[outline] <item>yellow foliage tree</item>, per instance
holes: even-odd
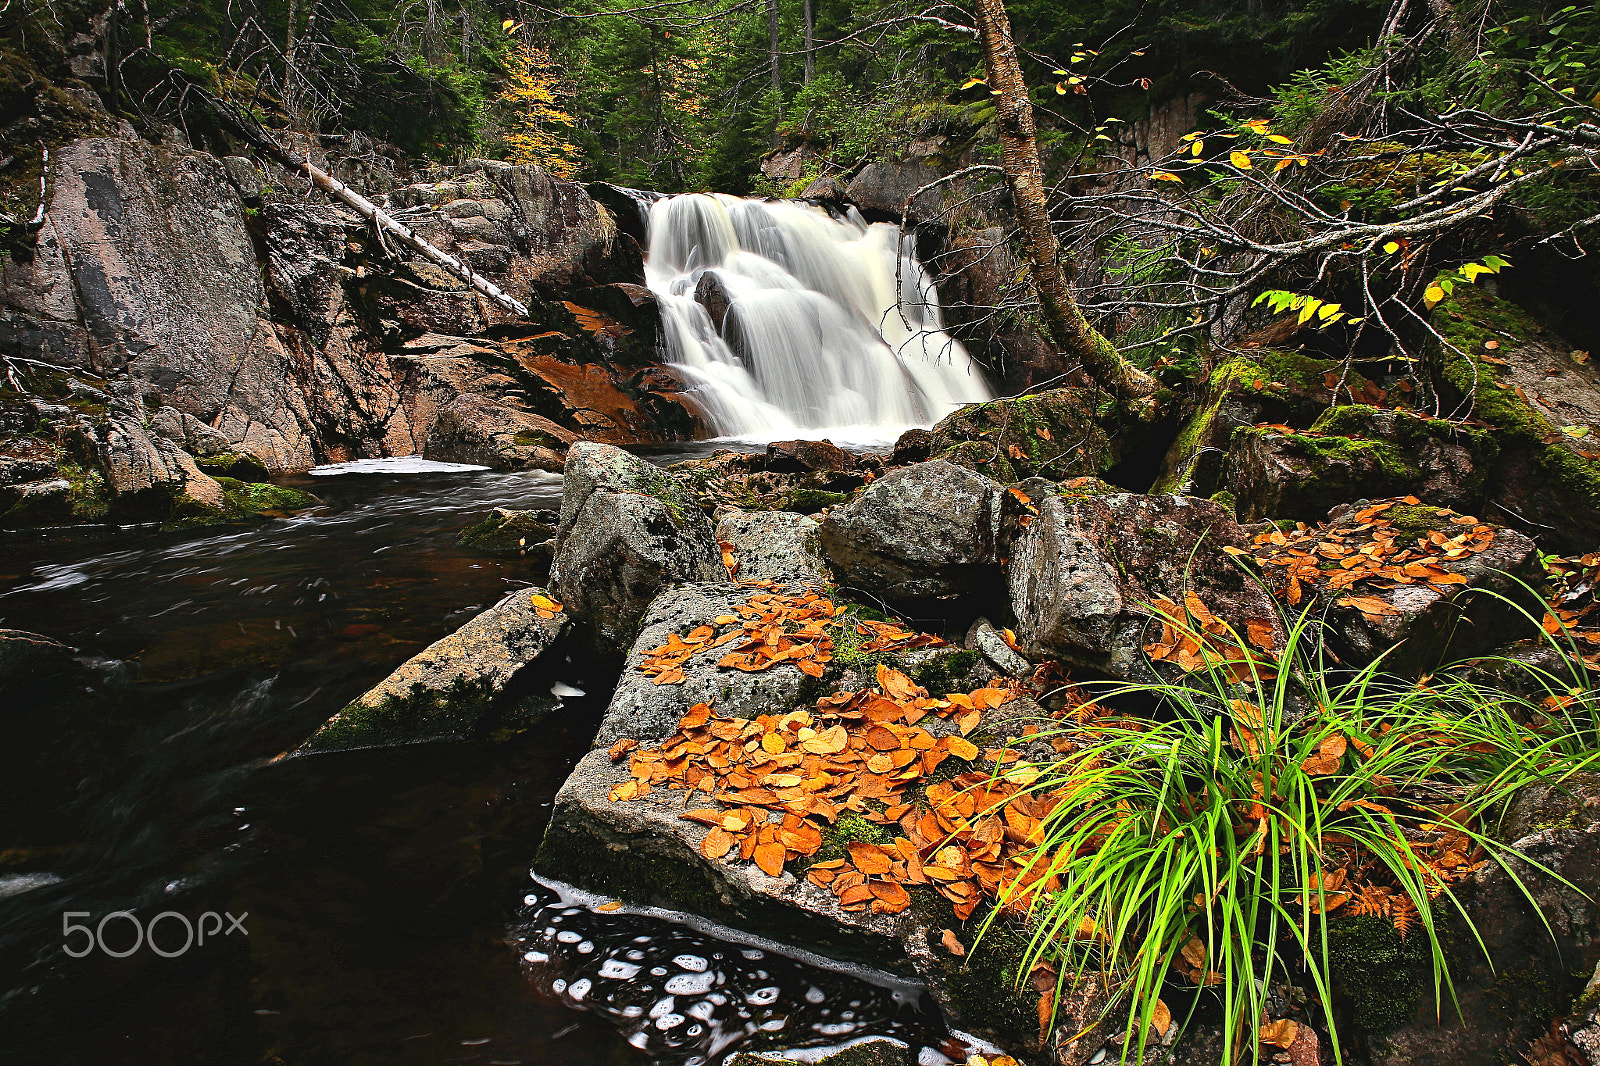
[[[574,118],[560,107],[565,94],[564,80],[547,50],[526,42],[519,42],[507,59],[508,75],[505,87],[495,99],[504,116],[504,137],[507,159],[513,163],[538,165],[558,177],[571,178],[578,171],[580,148],[569,141],[564,130],[574,126]]]

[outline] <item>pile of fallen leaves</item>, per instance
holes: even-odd
[[[866,619],[842,619],[848,609],[813,591],[796,594],[780,593],[771,581],[753,584],[757,591],[744,603],[685,634],[671,634],[664,645],[647,651],[638,668],[660,685],[684,682],[683,664],[698,651],[732,645],[717,665],[755,673],[788,661],[811,677],[822,677],[825,665],[833,659],[835,636],[839,626],[851,624],[857,637],[866,638],[861,651],[872,653],[944,645],[937,637]]]
[[[1013,682],[935,698],[901,672],[879,664],[875,686],[856,692],[840,692],[818,699],[815,709],[745,719],[722,716],[700,703],[680,720],[678,732],[657,746],[642,750],[628,738],[611,747],[613,760],[629,756],[631,777],[611,790],[614,803],[638,799],[657,787],[702,793],[721,806],[689,809],[681,817],[710,827],[699,848],[711,861],[751,861],[773,877],[790,861],[812,857],[824,847],[824,832],[848,814],[904,834],[888,844],[845,839],[845,857],[810,864],[807,878],[831,889],[845,909],[895,914],[911,905],[907,886],[928,885],[949,899],[962,919],[971,915],[983,893],[996,895],[1006,883],[1027,880],[1019,858],[1055,801],[1026,794],[1018,783],[996,778],[991,771],[1018,760],[1013,749],[980,749],[967,738],[987,710],[1011,701],[1021,688]],[[925,783],[951,757],[973,767],[944,782]]]
[[[1547,557],[1544,564],[1553,584],[1543,623],[1544,630],[1560,639],[1571,639],[1581,651],[1587,647],[1595,649],[1591,654],[1579,656],[1589,668],[1600,672],[1600,552],[1592,552],[1576,558]]]
[[[1335,602],[1356,609],[1373,622],[1397,611],[1382,596],[1357,593],[1385,591],[1403,585],[1426,585],[1447,596],[1450,585],[1465,584],[1466,577],[1448,570],[1442,564],[1462,560],[1487,549],[1494,541],[1495,531],[1475,518],[1440,507],[1437,516],[1446,529],[1429,530],[1425,535],[1410,538],[1397,529],[1386,513],[1396,506],[1420,504],[1415,496],[1378,501],[1334,523],[1308,527],[1302,522],[1292,531],[1275,530],[1255,536],[1253,556],[1270,574],[1282,579],[1273,591],[1291,606],[1298,606],[1309,591],[1348,592]],[[1246,554],[1237,549],[1224,549],[1233,554]]]
[[[1214,615],[1195,592],[1187,591],[1184,608],[1162,597],[1152,603],[1162,618],[1162,630],[1158,639],[1142,647],[1152,660],[1173,662],[1186,673],[1216,669],[1223,672],[1229,683],[1237,684],[1254,677],[1266,679],[1277,675],[1276,640],[1271,622],[1250,619],[1242,636],[1234,628]]]

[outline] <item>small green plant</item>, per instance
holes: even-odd
[[[1328,927],[1348,916],[1382,916],[1425,957],[1436,1002],[1452,989],[1440,927],[1452,911],[1478,936],[1452,885],[1473,870],[1493,862],[1517,878],[1509,847],[1493,838],[1493,823],[1513,793],[1530,782],[1562,778],[1600,759],[1600,702],[1548,675],[1536,675],[1534,689],[1567,701],[1558,715],[1548,702],[1481,684],[1468,671],[1445,671],[1419,684],[1384,678],[1377,664],[1341,677],[1322,656],[1313,617],[1290,619],[1278,669],[1252,669],[1241,685],[1237,664],[1209,660],[1178,681],[1106,685],[1094,697],[1101,714],[1057,730],[1058,744],[1071,752],[1054,764],[1033,767],[1031,789],[1062,798],[1043,824],[1027,878],[1060,887],[1017,902],[1036,923],[1023,972],[1044,965],[1062,976],[1110,981],[1127,1007],[1125,1054],[1138,1062],[1151,1027],[1173,1024],[1162,993],[1220,1003],[1226,1063],[1262,1051],[1256,1035],[1274,985],[1307,984],[1313,997],[1329,1004],[1339,980]],[[1202,644],[1201,626],[1192,617],[1167,621]],[[1158,710],[1132,717],[1107,710],[1128,701]]]
[[[1488,255],[1480,262],[1466,264],[1454,271],[1441,273],[1424,291],[1424,304],[1430,309],[1452,293],[1457,283],[1474,284],[1478,276],[1486,273],[1495,274],[1510,265],[1509,261],[1497,255]],[[1385,245],[1385,251],[1394,254],[1391,247],[1398,252],[1399,246],[1395,241]]]
[[[1266,302],[1274,314],[1297,311],[1299,324],[1305,324],[1315,318],[1318,329],[1324,329],[1342,320],[1353,325],[1362,321],[1362,317],[1349,317],[1340,303],[1328,302],[1312,296],[1281,290],[1268,290],[1263,292],[1252,302],[1252,307]]]

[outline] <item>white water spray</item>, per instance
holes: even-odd
[[[804,435],[843,442],[882,443],[910,427],[930,425],[962,405],[992,398],[986,381],[961,344],[943,331],[937,293],[897,225],[866,223],[852,207],[843,219],[804,203],[694,194],[659,199],[650,208],[646,278],[661,307],[667,362],[689,387],[686,394],[715,435],[763,442]],[[719,324],[694,293],[722,290],[707,302],[724,314]]]

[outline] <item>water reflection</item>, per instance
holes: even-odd
[[[513,940],[530,980],[542,993],[576,1009],[601,1015],[656,1066],[709,1066],[736,1049],[772,1047],[799,1048],[835,1045],[867,1035],[891,1037],[917,1049],[923,1066],[948,1063],[951,1037],[937,1011],[926,1004],[923,985],[864,967],[850,966],[663,910],[626,908],[554,881],[536,879],[524,902],[526,914],[513,930]]]

